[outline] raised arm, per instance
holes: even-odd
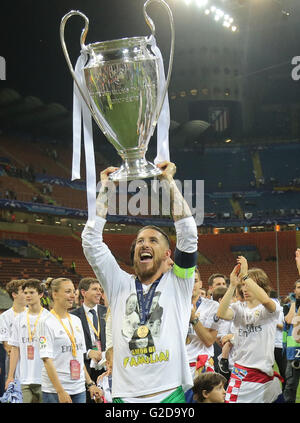
[[[258,301],[270,312],[274,312],[276,309],[276,304],[262,288],[248,275],[248,266],[247,259],[242,256],[238,256],[237,262],[241,265],[240,270],[238,277],[239,281],[249,290],[256,299]]]
[[[217,316],[225,320],[232,320],[234,316],[234,312],[229,307],[231,303],[232,298],[237,287],[240,283],[238,275],[239,267],[240,269],[240,264],[237,264],[234,268],[230,275],[230,284],[225,294],[220,302],[220,304],[217,312]]]
[[[118,168],[110,167],[101,172],[101,187],[100,192],[96,201],[96,216],[94,228],[86,225],[82,233],[82,244],[84,253],[87,260],[93,269],[95,274],[103,287],[109,302],[111,301],[113,289],[118,289],[119,280],[124,279],[117,276],[121,274],[123,275],[127,273],[122,270],[106,244],[103,241],[103,231],[106,221],[106,217],[108,209],[109,191],[113,184],[108,178],[110,173],[114,172]]]
[[[118,169],[119,168],[113,167],[109,167],[102,171],[100,175],[101,177],[101,187],[98,195],[96,201],[96,215],[104,219],[106,218],[108,210],[108,198],[109,188],[114,186],[116,184],[111,181],[109,181],[109,175]]]
[[[196,222],[188,205],[177,186],[173,178],[176,171],[176,167],[174,163],[166,161],[156,165],[163,171],[160,179],[165,186],[165,188],[170,190],[170,195],[171,211],[174,221],[176,232],[176,248],[174,254],[174,263],[173,270],[175,274],[181,278],[190,277],[194,275],[194,270],[197,263],[198,237]]]
[[[173,178],[176,171],[176,167],[174,163],[168,162],[167,161],[157,164],[157,165],[163,172],[161,176],[159,177],[161,181],[165,181],[166,187],[170,189],[170,193],[171,209],[172,216],[175,222],[186,217],[192,216],[192,213],[187,203],[183,197],[175,182]]]

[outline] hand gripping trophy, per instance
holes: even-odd
[[[85,153],[86,157],[87,183],[89,210],[93,201],[93,190],[92,186],[96,187],[91,115],[110,143],[115,147],[123,162],[119,169],[110,175],[111,181],[127,181],[155,177],[161,173],[160,169],[153,164],[146,160],[145,156],[149,142],[157,124],[157,152],[156,163],[169,159],[168,135],[170,119],[167,91],[169,85],[173,61],[174,49],[174,24],[171,10],[164,0],[147,0],[144,5],[144,17],[152,33],[150,37],[134,37],[96,43],[85,45],[90,20],[80,11],[71,11],[62,18],[60,28],[60,34],[63,51],[74,82],[73,121],[73,162],[72,179],[80,178],[81,129],[83,120]],[[155,34],[155,25],[147,13],[147,7],[154,2],[158,2],[167,10],[171,28],[171,45],[168,72],[165,79],[164,67],[160,51],[156,45]],[[85,20],[85,26],[80,37],[81,53],[74,69],[70,60],[64,38],[64,31],[67,20],[73,15],[79,15]]]

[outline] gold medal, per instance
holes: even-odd
[[[149,331],[148,327],[144,325],[140,326],[139,326],[137,330],[137,334],[139,338],[144,338],[148,335]]]

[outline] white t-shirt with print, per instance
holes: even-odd
[[[40,357],[39,350],[39,338],[37,335],[37,326],[31,343],[29,343],[29,337],[27,323],[27,310],[18,315],[14,320],[11,333],[11,336],[9,340],[9,344],[19,348],[20,356],[19,365],[20,363],[20,380],[21,384],[41,384],[41,374],[43,366],[43,363]],[[32,345],[34,349],[34,360],[27,359],[27,349],[28,345]],[[29,314],[29,319],[31,331],[33,333],[36,320],[38,316]],[[38,321],[38,324],[49,315],[49,310],[43,309]]]
[[[137,397],[172,389],[181,386],[186,390],[192,387],[193,383],[189,367],[185,343],[190,318],[192,290],[194,285],[194,274],[188,278],[181,278],[175,275],[172,269],[163,275],[155,291],[157,297],[155,307],[147,324],[149,330],[148,337],[138,340],[133,340],[126,336],[131,331],[124,332],[124,322],[129,323],[126,319],[126,302],[129,297],[136,293],[135,276],[127,273],[121,269],[106,244],[102,242],[102,232],[106,220],[96,216],[95,228],[91,228],[86,225],[82,235],[84,252],[86,257],[103,287],[109,301],[112,317],[112,332],[114,353],[113,358],[113,373],[112,396],[124,398],[129,397]],[[191,217],[175,222],[177,237],[177,245],[180,251],[193,252],[197,250],[197,234],[196,225]]]
[[[2,342],[6,342],[8,343],[10,338],[14,320],[21,313],[17,313],[13,310],[12,306],[11,308],[7,310],[0,315],[0,341]],[[20,362],[18,362],[15,372],[15,379],[19,379],[20,377]],[[9,359],[8,362],[9,364]]]
[[[239,302],[229,305],[234,313],[234,323],[236,327],[235,338],[235,362],[240,365],[251,368],[257,369],[271,376],[273,375],[274,353],[274,347],[276,327],[280,312],[280,305],[274,301],[276,308],[275,312],[270,312],[261,304],[253,308],[249,308],[245,302]]]
[[[214,318],[219,306],[219,303],[213,300],[202,298],[199,306],[196,311],[196,315],[204,327],[209,329],[218,330],[219,324]],[[198,355],[203,354],[207,354],[209,358],[214,356],[214,348],[213,344],[208,348],[204,343],[198,336],[191,322],[189,325],[188,336],[190,343],[186,344],[189,362],[196,362]]]
[[[85,391],[84,359],[83,356],[86,351],[85,339],[82,327],[81,321],[77,316],[70,314],[71,320],[76,342],[76,348],[77,354],[76,359],[80,364],[80,378],[77,380],[71,380],[70,361],[74,359],[72,352],[72,346],[71,341],[64,328],[58,319],[54,315],[50,313],[48,317],[39,326],[40,354],[41,358],[51,358],[59,379],[65,391],[70,395],[77,394]],[[42,370],[42,391],[49,393],[57,393],[48,376],[45,365]],[[68,329],[70,333],[73,333],[67,318],[61,320]]]

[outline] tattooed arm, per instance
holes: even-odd
[[[174,163],[168,162],[167,161],[157,164],[157,165],[163,172],[160,178],[161,181],[165,181],[165,188],[170,190],[171,213],[175,222],[184,218],[192,216],[192,213],[187,203],[183,197],[174,180],[173,177],[176,171],[176,167]]]
[[[107,215],[108,207],[108,194],[109,184],[113,184],[113,182],[109,181],[109,175],[113,172],[117,170],[119,168],[113,167],[109,167],[102,171],[101,174],[101,186],[98,197],[97,196],[96,203],[96,215],[105,219]]]

